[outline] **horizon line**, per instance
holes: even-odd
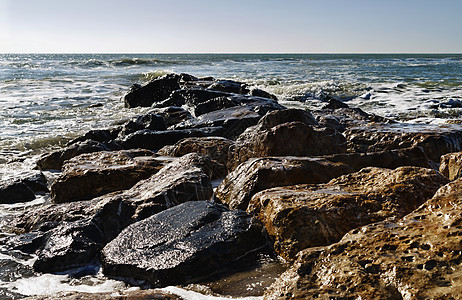
[[[344,55],[352,54],[371,55],[377,54],[412,55],[462,55],[462,52],[0,52],[0,55],[13,54],[136,54],[165,54],[188,55],[192,54],[203,55],[226,55],[230,54],[239,55],[307,55],[327,55],[331,54]]]

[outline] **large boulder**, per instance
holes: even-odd
[[[298,185],[269,189],[255,194],[251,200],[247,211],[258,217],[264,223],[269,235],[274,239],[274,246],[277,253],[287,259],[294,259],[296,254],[302,249],[331,244],[339,241],[345,233],[355,228],[392,217],[400,217],[410,212],[427,200],[432,197],[437,189],[449,181],[435,170],[413,167],[401,167],[394,170],[375,168],[366,168],[358,172],[342,176],[325,184],[313,185]]]
[[[131,225],[121,232],[115,239],[105,246],[102,252],[103,273],[108,276],[126,277],[145,280],[155,287],[160,287],[197,282],[212,278],[225,272],[247,254],[265,247],[267,243],[260,224],[254,219],[242,211],[229,211],[223,206],[206,201],[184,203],[174,207],[141,221]]]
[[[173,145],[164,147],[158,151],[158,155],[162,155],[176,157],[180,157],[189,153],[200,153],[209,156],[211,159],[213,171],[212,178],[224,178],[227,173],[226,168],[228,157],[228,149],[234,142],[230,140],[222,137],[202,137],[200,138],[186,138]]]
[[[154,103],[162,101],[168,98],[173,91],[180,89],[179,81],[181,76],[174,74],[169,74],[157,78],[142,86],[138,84],[133,85],[127,93],[123,97],[124,102],[126,108],[141,107],[150,107]]]
[[[69,160],[64,163],[62,174],[55,180],[51,186],[51,198],[56,203],[66,202],[89,199],[111,192],[128,189],[141,180],[149,177],[161,169],[165,165],[165,160],[158,160],[151,151],[139,149],[140,150],[123,150],[114,152],[106,151],[82,154]]]
[[[372,152],[421,146],[428,158],[434,162],[439,163],[441,155],[462,150],[462,130],[460,125],[449,125],[451,124],[439,125],[405,124],[371,124],[371,125],[352,128],[344,132],[348,142],[349,152]]]
[[[350,167],[342,163],[334,163],[328,160],[321,158],[295,157],[265,157],[250,159],[240,165],[224,179],[215,192],[216,199],[222,203],[227,205],[232,209],[241,209],[246,210],[252,196],[258,192],[274,187],[307,183],[323,183],[340,176],[355,171]]]
[[[122,136],[141,130],[145,129],[161,131],[167,129],[163,116],[151,112],[144,115],[141,115],[136,117],[124,124],[122,129],[119,135]]]
[[[53,169],[60,170],[64,162],[65,161],[81,154],[87,153],[91,153],[101,151],[109,151],[114,150],[114,147],[105,143],[98,142],[93,140],[87,140],[80,142],[76,142],[60,150],[42,155],[36,162],[38,169],[42,170],[46,170]]]
[[[454,180],[462,177],[462,152],[458,152],[456,153],[450,153],[442,156],[440,162],[440,169],[439,167],[440,172],[450,180]]]
[[[310,248],[302,251],[297,257],[295,264],[275,282],[265,295],[265,299],[311,299],[315,298],[324,299],[459,299],[462,294],[462,255],[461,248],[462,226],[462,181],[459,179],[441,188],[433,198],[411,213],[401,219],[389,220],[362,227],[351,231],[339,242],[328,247]]]
[[[230,150],[229,164],[228,169],[233,170],[241,163],[252,157],[279,156],[305,156],[322,155],[346,152],[346,141],[344,137],[334,129],[324,127],[322,128],[314,126],[316,122],[309,112],[300,111],[293,114],[291,110],[282,110],[271,112],[261,119],[256,126],[251,127],[241,134],[234,145]]]
[[[35,199],[35,194],[32,190],[26,183],[22,181],[12,180],[8,180],[6,181],[0,182],[0,204],[10,204],[20,202],[25,202],[30,201]]]

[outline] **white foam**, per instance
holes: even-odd
[[[232,299],[253,300],[261,300],[264,298],[262,297],[251,297],[235,298],[227,297],[221,296],[223,297],[209,295],[205,295],[200,293],[188,290],[183,289],[179,287],[171,286],[168,287],[160,289],[159,290],[166,292],[168,292],[179,296],[186,300],[227,300]]]

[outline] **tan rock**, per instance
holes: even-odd
[[[228,159],[228,152],[229,148],[234,142],[230,140],[222,137],[202,137],[197,138],[186,138],[173,145],[164,147],[158,151],[158,154],[167,156],[180,157],[189,153],[198,153],[208,155],[211,159],[213,172],[212,177],[215,178],[223,178],[227,175],[226,166]]]
[[[255,215],[264,223],[269,235],[274,241],[274,247],[277,253],[284,258],[290,260],[301,250],[306,248],[331,244],[340,240],[344,234],[355,228],[391,217],[400,217],[410,212],[427,200],[432,197],[437,189],[448,182],[443,176],[434,170],[415,167],[401,167],[394,170],[375,168],[366,168],[358,172],[342,176],[326,184],[312,185],[301,185],[273,188],[255,194],[251,200],[247,211]]]
[[[362,227],[351,231],[339,242],[330,246],[306,249],[300,252],[294,265],[280,277],[266,293],[266,299],[393,299],[462,299],[462,293],[462,226],[462,180],[458,179],[439,189],[433,198],[411,213],[401,219],[385,221]]]
[[[345,135],[348,141],[349,152],[373,152],[419,146],[422,147],[425,153],[429,159],[437,163],[440,161],[440,156],[445,154],[462,150],[462,130],[460,125],[449,125],[451,124],[438,125],[406,124],[401,123],[397,124],[372,124],[368,126],[355,127],[346,131]]]
[[[352,168],[342,163],[335,163],[322,158],[296,157],[265,157],[250,159],[237,167],[233,172],[228,175],[218,187],[215,192],[215,197],[222,203],[227,205],[232,209],[246,209],[252,196],[257,192],[274,187],[307,183],[323,183],[340,176],[354,171]]]
[[[153,152],[146,150],[124,150],[122,151],[105,151],[83,154],[66,161],[63,167],[63,172],[55,181],[51,186],[51,194],[52,200],[56,203],[66,202],[93,198],[100,195],[120,190],[128,189],[141,180],[149,177],[160,170],[164,166],[166,162],[155,158]]]
[[[450,180],[454,180],[462,177],[462,152],[456,152],[458,153],[453,153],[447,154],[442,156],[440,162],[440,172]]]

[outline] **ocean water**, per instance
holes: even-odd
[[[287,106],[314,109],[322,107],[330,96],[351,105],[398,121],[425,124],[462,121],[462,54],[367,54],[176,54],[0,54],[0,181],[16,177],[20,173],[33,168],[37,155],[63,145],[70,139],[89,130],[111,126],[147,110],[146,108],[124,109],[121,97],[133,83],[144,83],[157,76],[173,72],[241,81],[260,88],[277,95],[281,103]],[[37,293],[55,292],[60,290],[103,291],[119,288],[120,283],[107,280],[98,275],[78,282],[63,275],[36,275],[30,269],[31,257],[16,257],[0,251],[0,298],[10,298]],[[0,205],[0,225],[5,217],[46,201],[48,196],[42,195],[29,204]]]

